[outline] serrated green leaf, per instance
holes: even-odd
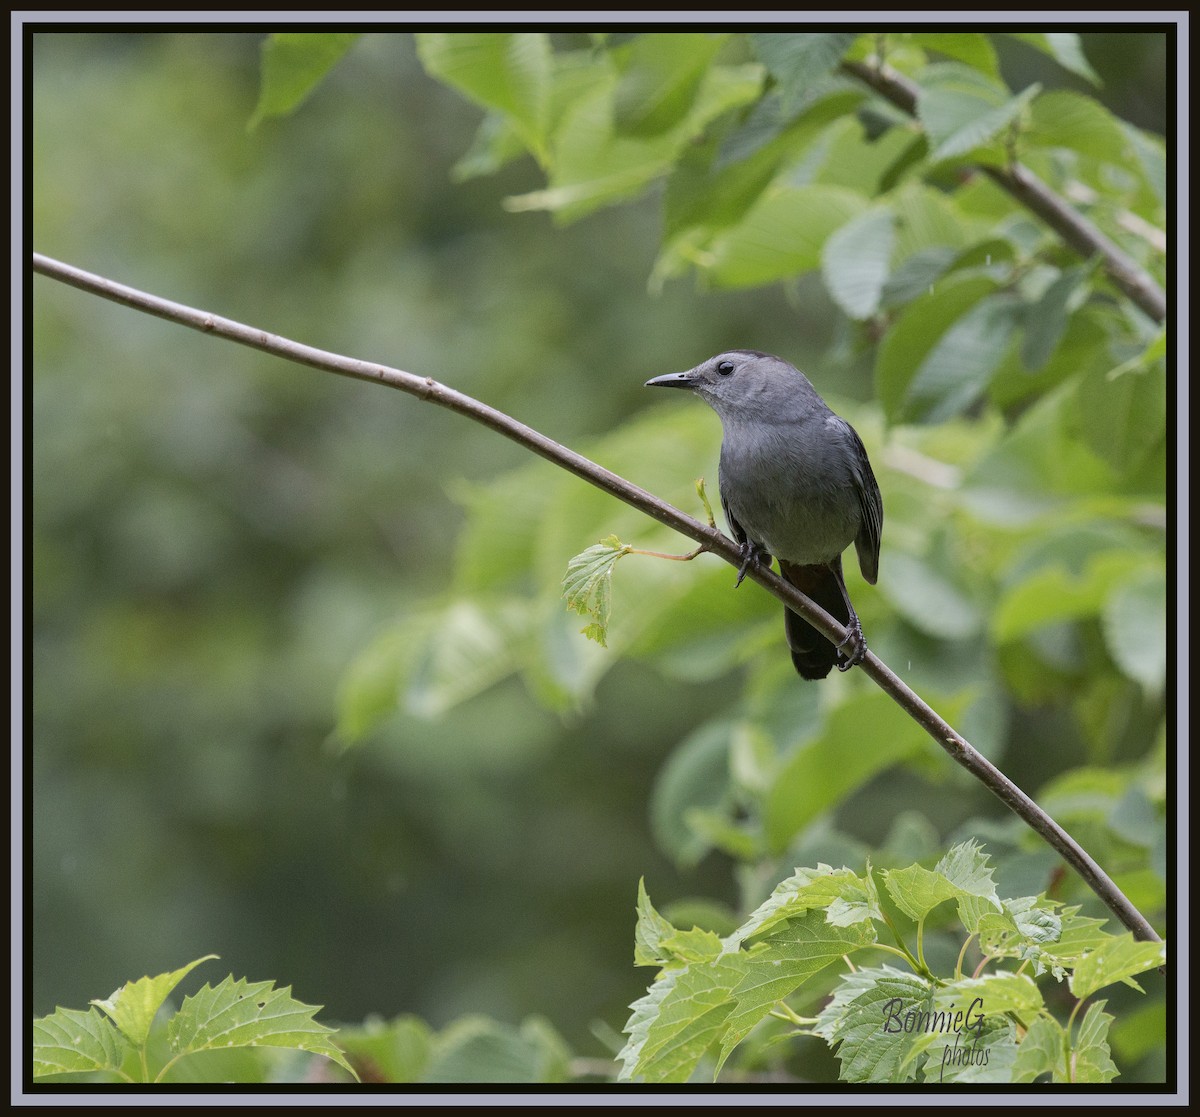
[[[1117,936],[1113,936],[1077,961],[1069,983],[1072,992],[1080,1001],[1111,984],[1122,982],[1140,991],[1140,987],[1131,979],[1134,975],[1166,964],[1166,946],[1163,942],[1136,942],[1130,932]]]
[[[826,240],[821,253],[821,268],[826,287],[835,301],[850,317],[860,320],[871,317],[877,311],[888,274],[894,239],[893,228],[895,216],[889,207],[874,207],[846,223]]]
[[[605,647],[611,605],[610,601],[612,572],[616,562],[630,550],[614,534],[570,559],[562,584],[567,607],[584,616],[591,617],[592,621],[583,631],[588,637]]]
[[[968,930],[974,931],[984,910],[1002,910],[987,857],[973,840],[955,846],[942,857],[932,871],[915,864],[908,868],[885,872],[885,884],[888,892],[898,907],[915,920],[924,919],[933,908],[948,899],[960,901],[960,913]],[[982,907],[975,907],[969,912],[963,913],[961,903],[973,900],[983,901]]]
[[[775,888],[771,894],[726,941],[728,946],[737,946],[751,938],[762,935],[784,921],[817,909],[824,910],[830,924],[845,926],[853,922],[883,918],[875,883],[870,873],[863,879],[847,868],[835,869],[820,863],[815,869],[800,868]]]
[[[216,987],[206,985],[193,996],[186,998],[167,1028],[168,1041],[174,1054],[190,1054],[202,1051],[238,1047],[281,1047],[307,1051],[333,1060],[357,1077],[341,1050],[329,1039],[335,1031],[312,1019],[321,1007],[307,1005],[292,999],[290,986],[278,990],[271,981],[254,983],[228,976]]]
[[[175,971],[151,977],[147,976],[127,983],[104,1000],[95,999],[90,1002],[105,1012],[134,1046],[140,1047],[145,1044],[154,1018],[166,999],[182,979],[193,969],[204,961],[216,959],[218,955],[210,954],[198,959]]]
[[[35,1078],[54,1074],[105,1071],[119,1073],[125,1056],[131,1046],[118,1029],[94,1007],[85,1011],[57,1008],[55,1013],[33,1020],[33,1074]]]
[[[630,1037],[620,1056],[623,1066],[619,1079],[649,1082],[682,1082],[689,1078],[706,1050],[724,1031],[726,1020],[734,1008],[733,990],[745,976],[746,959],[739,955],[726,955],[712,961],[663,972],[645,996],[633,1004],[633,1013],[624,1030]]]
[[[635,934],[634,964],[640,966],[666,966],[673,958],[663,944],[676,934],[676,928],[653,907],[645,887],[644,878],[639,880]]]
[[[939,1008],[949,1007],[964,1012],[964,1025],[969,1029],[973,1020],[977,1030],[980,1017],[997,1018],[1011,1012],[1027,1027],[1045,1007],[1038,985],[1028,975],[1021,973],[994,973],[975,978],[962,978],[948,983],[937,990],[935,1002]]]
[[[249,124],[252,130],[266,117],[286,115],[298,107],[361,36],[357,33],[293,33],[272,33],[263,44],[261,85],[258,102]]]
[[[915,975],[901,972],[886,966],[862,969],[843,978],[830,1001],[818,1016],[814,1031],[835,1047],[840,1066],[839,1079],[849,1082],[897,1083],[914,1080],[918,1068],[910,1056],[922,1033],[913,1021],[932,1011],[932,985]]]
[[[1111,656],[1125,674],[1139,683],[1148,691],[1160,693],[1165,683],[1167,665],[1166,596],[1165,572],[1161,570],[1146,570],[1137,574],[1115,589],[1104,605],[1102,619],[1105,642]]]
[[[822,970],[841,961],[844,957],[875,943],[877,938],[874,924],[868,919],[840,925],[828,921],[823,910],[813,910],[779,924],[764,938],[759,938],[751,949],[743,953],[745,960],[745,973],[732,992],[737,1005],[725,1021],[718,1071],[732,1051],[773,1007]]]
[[[1114,1018],[1103,1011],[1106,1001],[1098,1001],[1090,1006],[1084,1016],[1072,1046],[1070,1073],[1070,1081],[1077,1083],[1110,1082],[1119,1075],[1116,1066],[1112,1061],[1107,1037]]]

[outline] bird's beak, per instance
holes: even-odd
[[[662,375],[648,380],[644,386],[649,387],[658,386],[691,389],[694,385],[694,369],[689,371]]]

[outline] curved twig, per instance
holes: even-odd
[[[151,295],[35,253],[32,265],[37,272],[102,297],[185,326],[335,374],[385,384],[468,417],[501,434],[688,537],[737,568],[743,563],[739,545],[714,527],[700,521],[504,413],[436,381],[393,368],[324,351],[224,318]],[[860,667],[926,730],[936,743],[1037,832],[1071,864],[1104,903],[1137,938],[1157,942],[1159,935],[1101,868],[1052,818],[988,761],[870,651]],[[846,636],[842,625],[773,572],[754,564],[746,574],[836,642]]]

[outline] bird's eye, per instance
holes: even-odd
[[[728,376],[734,371],[735,367],[734,363],[730,361],[721,361],[717,367],[717,372],[723,376]]]

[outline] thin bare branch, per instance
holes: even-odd
[[[35,253],[32,265],[37,272],[80,289],[176,323],[332,373],[387,385],[475,420],[692,539],[737,569],[743,560],[738,545],[714,527],[693,518],[610,471],[505,414],[431,378],[313,348],[222,317],[154,296]],[[1054,820],[988,761],[870,651],[860,667],[926,730],[936,743],[1037,832],[1070,863],[1105,904],[1138,939],[1159,941],[1154,929],[1099,866]],[[773,572],[754,564],[745,575],[799,613],[835,643],[843,640],[846,631],[829,615]]]

